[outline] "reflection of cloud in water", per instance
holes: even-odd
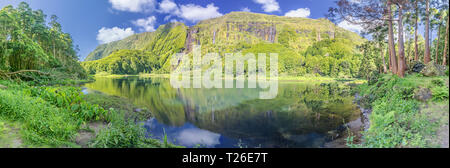
[[[170,126],[166,125],[159,122],[154,118],[152,118],[145,122],[144,126],[148,131],[151,137],[163,140],[164,135],[167,135],[168,141],[175,144],[190,147],[194,147],[198,145],[205,147],[215,147],[223,143],[225,143],[220,141],[227,140],[219,134],[211,132],[210,131],[201,129],[189,123],[185,123],[182,127]],[[225,142],[227,145],[229,142]]]
[[[177,138],[176,138],[181,145],[190,146],[194,146],[198,144],[200,144],[208,146],[214,146],[220,144],[219,140],[220,136],[220,134],[213,133],[209,131],[203,130],[196,128],[191,128],[189,129],[181,130]]]

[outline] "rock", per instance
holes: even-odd
[[[0,85],[0,89],[7,89],[7,87],[2,85]]]
[[[444,66],[439,65],[432,62],[430,62],[424,67],[420,73],[425,76],[429,77],[436,76],[441,76],[445,75],[445,73],[446,67]]]
[[[414,94],[413,98],[420,101],[425,102],[429,100],[431,97],[432,99],[432,93],[430,89],[421,87],[417,89]]]
[[[423,63],[419,62],[415,62],[411,70],[412,70],[412,72],[420,73],[423,69],[424,67],[425,69],[425,65]]]

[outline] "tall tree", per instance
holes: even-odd
[[[418,28],[419,16],[420,12],[419,14],[419,8],[418,4],[419,0],[414,0],[415,17],[415,29],[414,27],[415,31],[414,30],[415,37],[414,37],[415,39],[414,43],[415,51],[415,55],[414,60],[417,61],[419,60],[418,37]]]
[[[437,42],[435,48],[435,63],[438,64],[438,60],[439,48],[440,41],[441,31],[442,22],[441,22],[443,18],[443,15],[441,14],[439,14],[439,21],[438,25],[437,38]]]
[[[426,10],[425,17],[426,15],[425,26],[425,46],[424,63],[426,64],[430,62],[431,61],[430,50],[430,39],[429,34],[430,36],[430,5],[429,0],[426,0],[425,4],[426,6]]]
[[[404,38],[403,16],[403,12],[409,3],[409,1],[407,0],[392,0],[393,3],[397,6],[398,10],[398,56],[398,64],[397,75],[400,77],[404,77],[405,72],[407,68],[406,63],[405,55]]]
[[[443,55],[443,61],[442,65],[446,65],[447,64],[446,61],[448,47],[449,33],[449,18],[450,18],[448,14],[447,15],[446,31],[445,37],[446,35],[444,48]]]
[[[388,21],[387,19],[388,25],[388,38],[390,57],[390,65],[391,65],[390,69],[392,73],[397,74],[398,70],[398,66],[395,48],[394,35],[393,21],[392,12],[392,0],[388,0],[387,3],[387,9]]]
[[[363,26],[367,30],[372,30],[377,27],[381,26],[387,22],[388,28],[389,63],[391,72],[397,75],[398,69],[398,63],[395,49],[394,32],[393,21],[397,21],[393,19],[392,2],[394,0],[361,0],[356,2],[348,0],[338,0],[336,3],[338,7],[328,11],[330,11],[337,14],[342,17],[342,19],[347,21],[353,24],[357,24]],[[403,65],[403,61],[400,63]],[[402,66],[404,69],[406,66]],[[403,57],[404,59],[404,52]]]

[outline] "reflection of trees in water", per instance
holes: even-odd
[[[325,133],[336,128],[345,122],[352,121],[359,116],[348,86],[335,83],[325,84],[286,84],[280,83],[278,97],[271,100],[264,100],[258,99],[260,90],[256,89],[173,89],[167,79],[124,79],[99,78],[96,82],[86,85],[87,87],[114,95],[126,97],[132,100],[137,104],[147,107],[160,122],[169,125],[182,126],[187,120],[200,128],[223,134],[228,137],[237,138],[267,139],[269,137],[282,143],[293,143],[288,139],[308,139],[301,136],[316,133]]]

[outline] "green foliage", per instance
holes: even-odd
[[[285,17],[241,12],[233,12],[222,17],[202,21],[196,25],[189,28],[181,23],[171,23],[160,27],[154,32],[134,35],[123,40],[101,45],[85,59],[89,62],[82,63],[90,74],[105,72],[112,74],[162,73],[170,73],[170,57],[175,53],[183,52],[192,54],[192,45],[202,45],[202,54],[213,52],[221,54],[243,52],[241,53],[279,53],[279,71],[290,76],[301,76],[307,74],[319,74],[323,76],[346,78],[357,77],[359,69],[361,55],[354,54],[355,47],[365,41],[355,33],[343,29],[336,26],[329,21],[324,19],[312,20],[314,19]],[[145,58],[158,62],[155,67],[130,72],[116,69],[121,67],[108,61],[111,55],[115,55],[123,49],[148,51],[151,55]],[[129,62],[131,58],[120,61]],[[142,59],[136,58],[134,62]],[[99,62],[91,62],[96,59]]]
[[[433,100],[438,101],[443,101],[448,100],[448,87],[444,86],[440,87],[433,87],[434,83],[441,79],[412,76],[411,75],[404,78],[399,78],[395,76],[385,75],[378,78],[377,82],[370,84],[364,84],[359,87],[360,92],[363,97],[370,97],[371,106],[373,110],[370,118],[371,128],[364,133],[364,143],[360,145],[363,147],[374,147],[378,148],[393,147],[428,147],[431,145],[427,138],[433,135],[440,123],[429,121],[429,116],[419,110],[420,101],[413,99],[414,89],[420,87],[432,87],[433,95]]]
[[[335,39],[331,40],[323,40],[314,44],[306,50],[304,64],[305,64],[306,72],[314,74],[315,73],[319,74],[323,76],[329,76],[333,77],[346,78],[357,77],[359,74],[361,61],[360,60],[361,56],[354,52],[350,41],[346,39]]]
[[[127,147],[149,147],[153,146],[168,147],[171,145],[163,146],[159,145],[159,141],[146,138],[144,129],[133,122],[125,121],[123,111],[120,113],[113,110],[108,111],[97,105],[86,102],[79,88],[69,87],[31,87],[24,83],[19,85],[14,83],[4,81],[0,81],[4,85],[8,86],[8,90],[0,90],[0,117],[13,121],[19,122],[23,124],[22,132],[22,138],[27,144],[38,145],[49,145],[55,147],[60,147],[75,146],[74,139],[77,133],[87,122],[98,121],[105,121],[110,122],[110,126],[101,132],[97,138],[95,147],[125,147],[118,144],[127,144]],[[103,141],[105,137],[114,138],[110,143],[109,140]]]
[[[16,9],[11,6],[7,6],[0,10],[0,70],[8,71],[29,70],[57,69],[63,72],[71,74],[76,79],[85,78],[86,74],[77,61],[76,48],[70,35],[61,31],[61,26],[57,21],[57,16],[52,16],[48,26],[47,24],[46,15],[40,10],[33,11],[26,2],[21,2]]]
[[[88,60],[93,60],[81,63],[89,74],[95,74],[101,72],[106,72],[112,74],[138,74],[143,72],[150,73],[168,73],[170,66],[169,58],[175,53],[179,53],[184,46],[184,42],[186,38],[186,26],[180,23],[171,23],[162,26],[150,34],[146,33],[139,36],[128,37],[135,40],[128,39],[103,45],[101,46],[110,46],[115,49],[101,52],[109,55],[102,56],[97,60],[92,57],[85,58]],[[119,46],[120,50],[115,47],[116,43]],[[120,44],[122,43],[129,44],[124,46]],[[97,49],[101,51],[101,47]],[[146,36],[152,36],[147,38]]]
[[[449,98],[449,89],[447,87],[443,86],[437,86],[439,87],[435,87],[431,89],[433,97],[432,100],[435,101],[439,101],[448,100]]]
[[[141,148],[164,147],[176,147],[176,146],[169,144],[165,139],[164,143],[160,143],[158,140],[152,139],[146,137],[146,132],[145,128],[141,125],[129,120],[124,119],[124,114],[113,109],[110,109],[112,115],[111,120],[107,128],[101,130],[94,140],[90,145],[91,147],[100,148]]]
[[[151,72],[154,70],[159,69],[159,63],[151,53],[138,50],[120,50],[113,53],[109,56],[100,60],[95,61],[83,62],[82,64],[85,68],[90,74],[94,74],[98,72],[106,72],[112,74],[137,74],[140,72]]]

